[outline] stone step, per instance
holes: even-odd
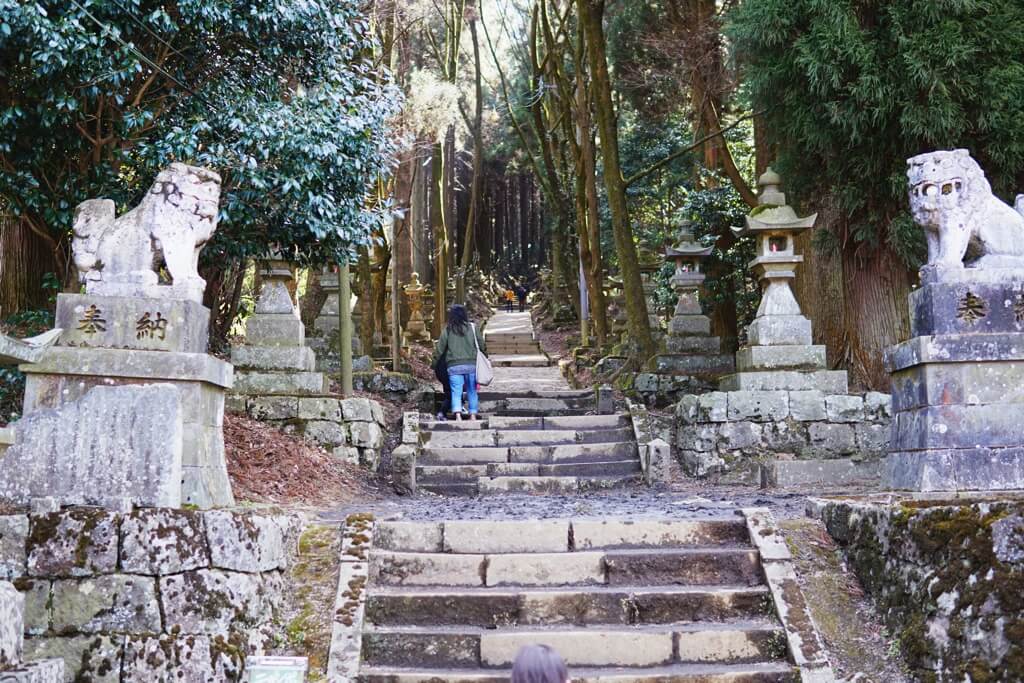
[[[465,447],[427,447],[421,451],[417,462],[421,465],[458,465],[500,463],[533,463],[548,464],[578,462],[610,462],[638,457],[636,443],[631,441],[586,444],[576,444],[540,446],[521,446],[501,447],[497,446]]]
[[[586,668],[574,667],[571,673],[571,683],[797,683],[799,675],[792,666],[781,662],[770,662],[736,665],[703,665],[687,664],[662,667],[626,668]],[[478,669],[438,669],[375,667],[363,667],[358,678],[359,683],[474,683],[509,683],[510,670]]]
[[[757,586],[763,582],[757,551],[743,548],[717,549],[602,550],[565,553],[459,554],[447,553],[418,553],[372,550],[370,554],[370,578],[375,586],[448,586],[452,587],[513,586],[547,587],[573,585],[606,585],[617,586],[678,585],[701,586],[718,585]]]
[[[441,431],[420,431],[420,442],[423,447],[442,448],[461,447],[524,446],[565,445],[600,443],[615,443],[634,440],[633,428],[623,427],[614,429],[572,430],[535,430],[461,429]]]
[[[326,374],[315,372],[283,371],[275,372],[240,370],[235,370],[232,393],[248,395],[321,395],[329,393],[330,385],[329,379]]]
[[[576,390],[572,389],[565,389],[554,391],[521,391],[497,392],[485,390],[479,393],[481,400],[526,399],[551,399],[574,400],[594,400],[594,391],[591,389]]]
[[[447,626],[463,625],[481,628],[548,625],[625,625],[679,624],[697,622],[715,623],[740,618],[765,618],[771,614],[771,598],[765,586],[580,586],[568,588],[390,587],[373,586],[367,596],[366,611],[368,621],[376,625]]]
[[[780,627],[766,620],[711,624],[621,628],[504,628],[492,629],[464,627],[365,627],[362,637],[362,660],[369,665],[444,667],[499,667],[510,666],[519,650],[525,645],[537,643],[547,644],[558,651],[568,666],[644,667],[688,663],[727,663],[734,664],[778,660],[780,654],[785,652],[785,637]]]
[[[488,344],[495,343],[528,344],[536,343],[535,335],[524,332],[499,332],[485,333],[484,338]]]
[[[594,549],[702,548],[751,548],[749,535],[744,518],[738,514],[715,518],[637,519],[623,518],[601,519],[594,518],[560,519],[412,521],[381,521],[375,525],[375,549],[414,552],[477,553],[542,553],[578,551]]]
[[[626,415],[585,415],[583,416],[483,416],[481,420],[445,421],[437,421],[428,416],[421,416],[419,424],[422,431],[473,431],[485,429],[516,430],[593,430],[626,428],[630,426],[630,417]]]
[[[532,494],[575,493],[583,491],[608,489],[633,483],[638,480],[640,474],[634,475],[604,476],[600,477],[550,476],[523,477],[519,476],[502,476],[478,480],[478,489],[480,494],[524,493]]]
[[[548,367],[551,363],[550,359],[546,356],[540,355],[491,355],[490,359],[493,367],[502,367],[506,368],[523,367]]]
[[[484,478],[526,477],[557,478],[575,477],[594,478],[616,478],[635,474],[641,471],[639,459],[631,459],[594,463],[573,463],[551,464],[527,463],[493,463],[470,465],[450,465],[416,466],[417,483],[425,485],[452,483],[468,483]]]

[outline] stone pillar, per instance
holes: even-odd
[[[884,478],[891,488],[930,491],[1024,489],[1024,258],[1020,246],[1024,241],[1024,217],[992,195],[981,169],[965,150],[926,153],[908,160],[910,203],[915,220],[925,229],[929,244],[929,262],[920,271],[921,286],[909,295],[912,338],[890,349],[885,359],[892,376],[892,396],[895,421]],[[962,259],[971,240],[973,261],[966,268]]]

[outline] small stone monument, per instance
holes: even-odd
[[[892,376],[892,395],[895,418],[885,480],[891,488],[930,491],[1023,489],[1024,485],[1024,214],[1024,195],[1018,195],[1016,211],[994,196],[981,168],[965,149],[924,154],[908,159],[910,207],[916,222],[925,230],[928,246],[928,263],[920,270],[921,286],[909,295],[912,338],[891,348],[885,357]]]
[[[341,369],[341,361],[339,351],[339,336],[340,291],[339,276],[334,267],[328,265],[323,267],[317,275],[320,290],[327,295],[315,319],[312,332],[306,334],[305,342],[314,352],[316,359],[316,370],[326,373],[339,373]],[[357,308],[352,313],[353,328],[352,347],[353,358],[362,355],[362,346],[357,331],[358,327]]]
[[[762,282],[762,300],[754,320],[747,328],[748,345],[736,352],[736,373],[721,378],[718,392],[683,396],[677,407],[677,443],[686,471],[694,476],[727,475],[728,479],[784,485],[806,485],[814,483],[840,483],[878,479],[890,412],[888,396],[883,394],[849,395],[846,372],[827,370],[825,346],[812,344],[811,322],[802,313],[790,286],[802,257],[795,253],[795,235],[814,226],[816,215],[799,218],[780,190],[781,178],[770,168],[759,178],[759,205],[746,217],[745,226],[733,231],[756,239],[756,255],[749,265]]]
[[[407,347],[416,342],[430,343],[431,338],[422,315],[423,295],[425,288],[420,282],[418,273],[412,272],[411,282],[403,288],[408,302],[409,316],[404,335],[404,342]]]
[[[316,358],[313,350],[305,344],[305,329],[291,297],[289,285],[295,280],[289,261],[280,254],[273,254],[259,263],[262,284],[254,314],[246,321],[246,335],[245,342],[232,348],[232,361],[236,369],[234,394],[244,395],[309,395],[326,393],[329,385],[326,375],[316,371]]]
[[[176,163],[163,170],[138,206],[117,219],[111,200],[95,199],[81,203],[75,212],[72,248],[85,293],[57,295],[56,327],[62,329],[59,341],[35,362],[20,366],[27,378],[22,425],[17,430],[17,441],[3,456],[8,461],[17,454],[41,465],[29,475],[19,474],[30,496],[44,496],[55,483],[46,479],[52,470],[71,481],[57,488],[72,501],[98,503],[118,491],[137,491],[130,496],[136,505],[178,505],[186,503],[204,507],[231,505],[234,501],[226,469],[222,425],[225,391],[232,383],[232,366],[207,353],[210,311],[201,304],[205,283],[197,273],[198,253],[216,229],[221,178],[208,170]],[[132,469],[120,472],[99,466],[106,460],[112,467],[132,452],[113,454],[104,450],[112,445],[131,449],[152,426],[137,424],[138,419],[155,420],[169,438],[179,430],[175,420],[181,419],[181,499],[175,502],[162,492],[139,487]],[[126,402],[116,387],[147,384],[171,385],[178,390],[168,406],[180,400],[180,411]],[[34,412],[56,411],[42,421],[58,420],[64,427],[53,427],[62,439],[34,441],[36,449],[57,448],[57,452],[23,453],[17,444],[34,440],[26,431]],[[75,472],[94,471],[95,478],[76,479]],[[61,443],[75,443],[80,447],[61,452]],[[88,414],[96,419],[83,423],[78,417]],[[107,390],[101,403],[96,387]],[[164,471],[173,464],[153,462]],[[109,480],[110,491],[99,488]]]
[[[731,354],[722,354],[720,338],[711,334],[711,321],[703,313],[699,298],[699,291],[705,278],[700,264],[712,251],[714,247],[706,247],[694,238],[691,221],[685,221],[681,228],[678,242],[665,248],[665,259],[675,264],[675,271],[671,280],[671,284],[678,298],[665,341],[667,352],[655,357],[652,378],[642,374],[635,379],[634,386],[639,389],[657,380],[659,392],[669,394],[681,392],[694,393],[713,389],[721,376],[734,372],[734,362]]]

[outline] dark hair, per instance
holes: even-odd
[[[450,334],[465,335],[469,328],[469,318],[467,310],[464,305],[456,304],[449,309],[447,319],[447,328]]]
[[[569,678],[567,667],[560,655],[548,645],[526,645],[518,652],[513,667],[511,678],[511,683],[566,683]]]

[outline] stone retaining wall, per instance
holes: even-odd
[[[292,556],[299,529],[296,517],[218,510],[138,509],[127,514],[92,508],[68,508],[57,512],[0,516],[0,579],[9,579],[25,597],[25,656],[30,659],[57,657],[65,662],[66,680],[113,681],[240,681],[246,655],[260,653],[271,631],[271,621],[280,604],[284,588],[282,571]]]
[[[718,392],[683,396],[676,408],[676,439],[677,453],[687,474],[699,477],[715,476],[724,480],[759,483],[761,465],[776,460],[803,460],[848,458],[877,459],[883,456],[889,444],[891,415],[891,397],[887,394],[872,392],[863,395],[847,394],[830,395],[818,390],[794,391],[750,391]]]
[[[844,548],[847,560],[874,601],[917,680],[928,682],[1004,682],[1024,680],[1024,498],[989,502],[905,502],[893,504],[826,501],[820,513],[830,533]]]
[[[344,399],[326,396],[251,396],[244,398],[244,411],[249,417],[278,427],[284,432],[303,436],[332,451],[335,456],[354,464],[360,464],[373,470],[378,466],[385,440],[386,423],[383,408],[377,401],[356,397]]]

